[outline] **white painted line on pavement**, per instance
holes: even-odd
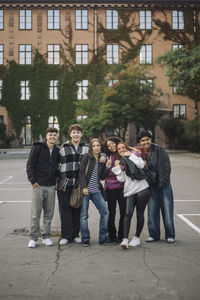
[[[200,202],[200,200],[174,200],[174,202]]]
[[[0,189],[0,191],[26,191],[31,190],[33,189]]]
[[[0,184],[2,184],[9,180],[13,178],[13,176],[10,176],[4,180],[0,182]]]
[[[29,203],[32,201],[28,200],[30,201],[23,200],[25,201],[21,200],[23,201],[14,201],[10,200],[12,201],[1,201],[0,204],[5,203]]]
[[[185,217],[185,215],[188,216],[200,216],[200,214],[177,214],[178,218],[179,217],[185,222],[192,228],[200,234],[200,228],[195,225]]]

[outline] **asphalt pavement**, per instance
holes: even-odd
[[[36,248],[31,250],[27,247],[29,239],[28,232],[30,217],[30,209],[31,187],[26,177],[26,159],[0,159],[0,299],[23,300],[33,299],[64,300],[102,300],[106,299],[126,300],[130,299],[139,300],[163,300],[167,299],[178,300],[200,300],[200,180],[200,155],[192,154],[174,150],[170,155],[172,166],[172,182],[175,199],[175,218],[176,240],[175,244],[167,244],[164,239],[164,231],[161,225],[162,237],[161,241],[154,243],[146,243],[145,240],[148,236],[146,221],[141,237],[141,246],[124,250],[115,244],[99,246],[98,240],[99,215],[92,203],[90,204],[89,219],[92,246],[87,248],[74,243],[62,247],[58,246],[60,223],[57,203],[52,225],[52,230],[54,246],[48,247],[42,244],[40,238]],[[134,214],[131,227],[130,237],[134,236],[135,226],[135,214]]]

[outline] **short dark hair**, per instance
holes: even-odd
[[[46,129],[46,134],[50,132],[52,132],[50,133],[54,132],[58,133],[59,132],[57,128],[53,127],[50,127]]]
[[[140,140],[144,137],[146,136],[147,137],[152,138],[152,134],[148,131],[141,131],[138,135],[139,140]]]
[[[70,134],[72,130],[76,130],[81,132],[82,134],[83,130],[83,127],[79,124],[72,124],[71,126],[70,124],[69,130],[69,134]]]

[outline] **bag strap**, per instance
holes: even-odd
[[[85,174],[86,176],[89,168],[90,161],[90,158],[88,158],[88,159],[85,171]]]

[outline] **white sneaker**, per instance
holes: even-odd
[[[120,246],[121,247],[124,249],[128,249],[129,245],[129,240],[126,238],[124,238],[121,243]]]
[[[176,240],[172,238],[168,238],[167,241],[167,243],[174,243],[175,241]]]
[[[28,244],[28,247],[31,248],[35,248],[37,244],[35,240],[30,240]]]
[[[47,246],[52,246],[53,245],[53,241],[49,238],[45,238],[47,239],[42,239],[42,243],[46,245]]]
[[[129,242],[129,246],[131,247],[135,247],[140,245],[140,239],[137,237],[133,237],[133,239]]]
[[[59,241],[59,245],[64,246],[62,245],[67,245],[68,241],[67,239],[62,239]]]
[[[81,242],[81,238],[80,237],[76,237],[76,239],[75,237],[73,241],[76,243],[80,244]]]
[[[150,237],[149,236],[146,240],[146,242],[154,242],[155,241],[154,238]]]

